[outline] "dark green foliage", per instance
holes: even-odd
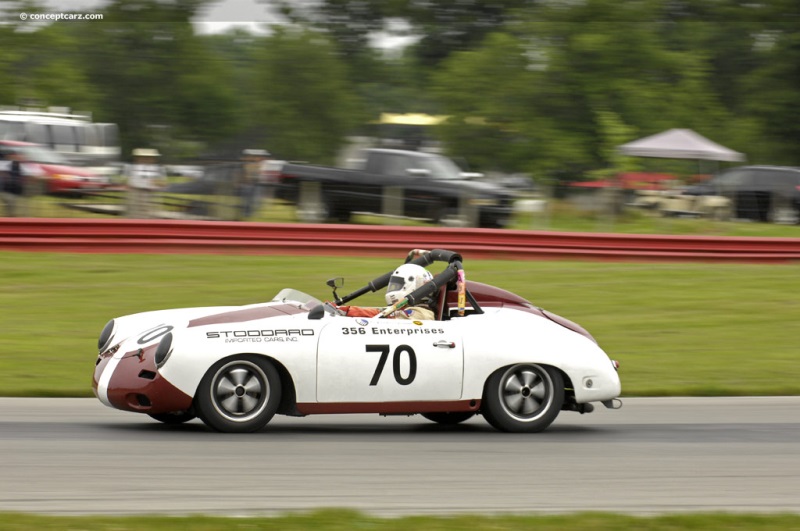
[[[236,154],[244,146],[268,147],[280,157],[322,163],[331,162],[350,134],[370,132],[381,112],[420,112],[450,116],[448,123],[428,133],[444,141],[447,152],[466,158],[474,170],[526,171],[537,177],[599,175],[629,169],[629,163],[614,156],[614,145],[673,127],[691,128],[717,142],[747,154],[750,163],[800,165],[800,38],[796,29],[800,14],[796,2],[784,0],[762,3],[723,0],[711,3],[666,0],[558,2],[503,0],[488,2],[393,0],[334,0],[269,3],[278,24],[255,36],[236,29],[225,34],[198,35],[191,24],[209,0],[114,0],[102,8],[103,20],[41,24],[19,21],[19,12],[45,12],[35,1],[5,2],[0,30],[0,106],[32,101],[92,111],[96,120],[119,123],[124,151],[146,144],[161,148],[172,160],[208,153]],[[414,38],[404,52],[385,56],[370,44],[377,31]]]

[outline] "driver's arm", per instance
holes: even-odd
[[[339,306],[338,309],[344,311],[346,316],[351,317],[365,317],[369,318],[374,317],[380,313],[383,309],[371,307],[349,306]]]

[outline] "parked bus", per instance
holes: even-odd
[[[0,140],[13,140],[36,143],[50,148],[59,153],[76,165],[91,167],[99,173],[108,175],[117,171],[120,158],[119,138],[117,125],[112,123],[94,123],[89,116],[76,114],[49,112],[15,110],[1,110],[0,115]]]

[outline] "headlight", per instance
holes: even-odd
[[[115,322],[113,319],[106,324],[101,333],[98,339],[98,349],[100,353],[104,352],[110,345],[113,338],[113,334]]]
[[[162,367],[169,357],[171,353],[171,345],[173,337],[171,332],[163,336],[156,349],[154,359],[157,367],[160,368]]]

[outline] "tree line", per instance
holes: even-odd
[[[210,0],[114,0],[99,9],[104,20],[58,22],[39,26],[19,21],[18,12],[48,12],[39,4],[29,1],[7,2],[0,31],[0,106],[30,101],[92,111],[95,120],[119,124],[124,151],[156,144],[174,160],[205,156],[231,156],[243,147],[265,147],[281,158],[331,164],[349,135],[369,133],[381,113],[422,112],[449,117],[429,132],[449,153],[467,159],[473,169],[574,177],[633,169],[649,163],[618,156],[616,145],[674,127],[689,128],[721,144],[746,154],[750,163],[800,165],[800,6],[795,0],[693,2],[688,0],[554,0],[436,1],[326,0],[314,3],[283,1],[272,3],[279,22],[258,36],[239,29],[213,35],[197,35],[191,21]],[[415,41],[400,53],[386,55],[369,43],[375,32],[398,26]]]

